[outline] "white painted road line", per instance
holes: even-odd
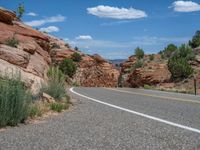
[[[163,123],[176,127],[187,130],[198,133],[200,134],[200,130],[195,128],[190,127],[183,125],[172,122],[162,119],[152,116],[138,112],[134,111],[118,106],[108,103],[104,102],[101,101],[87,96],[77,93],[79,92],[74,91],[74,88],[70,88],[70,91],[75,94],[88,99],[95,102],[105,105],[110,106],[110,107],[118,109],[124,111],[140,116],[153,120],[159,122]]]

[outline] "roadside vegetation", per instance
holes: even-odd
[[[48,82],[47,83],[43,85],[43,87],[38,95],[39,96],[33,96],[29,90],[21,80],[21,78],[20,74],[15,74],[10,78],[6,77],[0,78],[0,127],[10,126],[14,126],[20,123],[24,123],[28,118],[32,118],[41,117],[42,115],[51,111],[60,112],[69,108],[70,104],[70,99],[68,95],[66,94],[65,85],[65,76],[58,67],[51,67],[48,72],[47,74],[48,78]],[[49,97],[44,97],[44,95],[46,95]]]
[[[73,60],[71,59],[66,59],[68,58],[65,59],[62,61],[61,62],[59,65],[59,69],[63,72],[62,73],[70,77],[74,77],[72,76],[76,73],[77,67]]]

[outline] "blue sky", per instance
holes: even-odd
[[[134,49],[138,46],[144,49],[145,53],[156,53],[164,48],[167,44],[172,43],[179,45],[188,41],[194,34],[196,30],[200,29],[200,0],[185,1],[165,0],[58,0],[26,0],[22,1],[20,0],[16,1],[10,0],[0,0],[0,6],[13,10],[16,10],[19,3],[23,3],[26,9],[26,13],[23,17],[24,22],[42,31],[48,31],[49,33],[65,40],[73,46],[77,46],[84,52],[90,54],[98,53],[104,57],[109,59],[126,58],[134,53]]]

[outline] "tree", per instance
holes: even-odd
[[[72,59],[65,59],[60,63],[59,68],[64,74],[69,76],[70,77],[71,77],[76,73],[77,67],[75,63],[74,63]]]
[[[195,34],[192,39],[192,40],[189,41],[189,45],[193,48],[199,47],[200,45],[200,30],[198,30],[198,32],[197,30]]]
[[[135,54],[138,59],[142,59],[144,57],[144,53],[143,49],[142,49],[138,47],[135,49]]]
[[[20,20],[23,15],[25,11],[24,5],[23,4],[19,4],[18,8],[17,9],[17,16]]]
[[[171,44],[167,45],[167,46],[164,50],[163,52],[165,57],[169,58],[170,56],[171,58],[172,53],[177,50],[177,46],[173,44]]]

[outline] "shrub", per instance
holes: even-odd
[[[143,67],[143,60],[137,60],[135,64],[132,66],[131,71],[131,72],[139,68]]]
[[[191,41],[189,41],[189,45],[193,48],[199,47],[200,45],[200,30],[196,31],[196,32]]]
[[[19,43],[19,42],[13,35],[13,37],[6,40],[6,45],[17,48],[17,47]]]
[[[77,51],[79,51],[79,48],[77,47],[73,48]]]
[[[144,85],[144,89],[154,89],[154,87],[146,84]]]
[[[168,68],[172,75],[172,79],[174,80],[187,78],[188,77],[193,73],[193,69],[192,68],[188,63],[186,58],[178,58],[174,56],[175,57],[170,58],[168,62]]]
[[[20,75],[17,75],[17,77],[10,79],[9,79],[5,77],[5,79],[0,79],[0,126],[4,126],[9,125],[13,126],[18,124],[19,123],[24,121],[28,116],[28,107],[31,97],[29,93],[21,80]]]
[[[60,71],[58,67],[51,67],[48,71],[47,75],[49,79],[48,80],[46,85],[43,85],[43,89],[42,87],[41,92],[47,93],[48,94],[54,98],[56,100],[60,100],[64,97],[66,96],[65,85],[65,79],[64,74]]]
[[[135,49],[135,54],[138,59],[142,59],[144,57],[144,53],[143,49],[142,49],[138,47]]]
[[[164,57],[168,58],[171,57],[171,56],[173,53],[174,52],[177,50],[177,46],[173,44],[171,44],[167,45],[168,46],[164,49],[163,53]]]
[[[154,60],[154,54],[152,54],[149,56],[149,60],[152,61]]]
[[[36,105],[32,104],[29,108],[29,117],[34,118],[35,117],[42,116],[42,111],[39,109],[41,108]]]
[[[65,109],[65,107],[63,103],[54,103],[50,104],[51,111],[52,110],[58,112],[60,112]]]
[[[190,46],[183,44],[177,49],[179,50],[176,50],[173,56],[177,58],[186,58],[186,60],[194,60],[195,56],[195,55],[192,50]]]
[[[76,52],[71,55],[72,60],[76,62],[80,62],[82,59],[81,55],[78,53]]]
[[[75,74],[77,69],[76,65],[73,61],[72,59],[65,59],[60,63],[59,68],[64,74],[69,76],[70,77],[71,77]]]

